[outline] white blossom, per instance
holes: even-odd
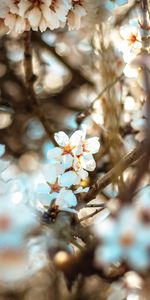
[[[16,1],[14,0],[8,0],[4,1],[2,0],[0,3],[0,18],[4,19],[4,23],[8,28],[9,32],[15,33],[19,34],[24,32],[24,31],[28,29],[27,23],[24,17],[20,16],[19,11],[19,5],[21,0]]]
[[[25,0],[21,0],[19,4],[20,11],[20,15],[28,20],[29,23],[31,28],[36,31],[39,29],[43,32],[44,31],[48,28],[52,30],[56,28],[60,27],[61,23],[66,21],[66,17],[69,9],[70,7],[70,1],[66,0],[53,0],[37,1]]]
[[[37,226],[38,226],[38,219],[36,214],[34,210],[22,204],[18,204],[16,207],[11,201],[10,197],[4,196],[0,200],[0,250],[5,248],[14,248],[22,246],[22,244],[24,240],[27,233],[28,233]]]
[[[114,263],[121,262],[125,260],[130,266],[138,270],[144,269],[148,267],[150,262],[149,258],[148,249],[150,245],[150,225],[145,223],[140,219],[138,214],[134,207],[126,207],[121,210],[117,219],[109,217],[102,223],[96,223],[94,226],[94,230],[97,235],[101,241],[101,245],[97,248],[95,256],[95,260],[97,264],[104,265],[108,265]]]

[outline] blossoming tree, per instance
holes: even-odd
[[[0,7],[0,222],[0,299],[39,300],[93,299],[98,300],[149,300],[150,238],[150,178],[149,174],[150,158],[150,57],[150,0],[0,0]]]

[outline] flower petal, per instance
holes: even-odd
[[[85,151],[89,152],[93,154],[97,153],[98,152],[100,147],[99,138],[97,137],[94,137],[90,138],[86,140],[85,139],[84,146]]]
[[[1,144],[0,145],[0,158],[5,152],[5,145]]]
[[[89,191],[89,187],[83,188],[84,187],[79,187],[78,189],[73,192],[76,194],[83,193],[84,192],[88,192]]]
[[[83,155],[80,160],[81,162],[82,167],[86,170],[89,171],[94,171],[95,167],[96,169],[96,164],[94,159],[92,155],[88,154],[87,155]]]
[[[63,155],[62,158],[62,165],[64,169],[65,170],[69,169],[71,166],[72,168],[73,158],[71,154],[65,154],[67,155]]]
[[[63,147],[69,144],[69,137],[62,131],[59,132],[54,134],[54,138],[58,145],[62,147]]]
[[[59,205],[60,210],[61,209],[65,209],[69,207],[73,207],[76,206],[77,202],[76,196],[74,194],[71,190],[68,190],[62,189],[58,196],[56,200],[56,204]]]
[[[28,18],[29,22],[31,26],[31,27],[36,28],[38,26],[39,26],[41,18],[41,11],[36,7],[33,8],[33,9],[29,11]]]
[[[59,159],[63,151],[61,148],[57,147],[54,148],[48,151],[47,155],[49,159],[57,159],[55,160]]]
[[[70,144],[73,146],[79,145],[81,142],[83,138],[83,131],[79,130],[76,131],[71,135],[70,140]]]
[[[80,183],[80,180],[76,173],[73,171],[69,171],[65,173],[61,176],[60,176],[59,180],[59,184],[63,187],[69,187],[73,185],[76,185]]]
[[[58,163],[54,164],[48,164],[43,167],[43,172],[44,176],[47,181],[48,182],[52,184],[54,184],[56,181],[58,176],[63,173],[63,166]]]

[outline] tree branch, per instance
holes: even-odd
[[[114,181],[114,179],[117,179],[123,172],[123,171],[133,163],[144,155],[143,150],[145,146],[145,141],[140,143],[139,144],[139,145],[129,153],[120,160],[112,169],[101,178],[98,178],[98,179],[95,184],[91,187],[88,193],[86,193],[86,195],[82,197],[81,202],[87,202],[93,199],[98,193],[100,191],[106,187],[108,185]]]
[[[121,75],[115,78],[114,81],[113,81],[109,84],[106,85],[100,93],[92,102],[88,108],[77,116],[77,120],[76,118],[78,124],[80,125],[83,120],[88,116],[90,115],[93,109],[93,107],[97,100],[101,98],[104,93],[109,89],[113,87],[118,81],[121,81],[124,75],[122,73]]]

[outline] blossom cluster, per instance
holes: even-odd
[[[56,28],[63,27],[68,24],[69,29],[76,29],[80,27],[81,17],[86,15],[86,10],[84,6],[84,0],[76,1],[78,0],[37,0],[20,0],[16,1],[12,0],[2,0],[0,3],[0,18],[4,20],[4,25],[8,28],[8,32],[14,32],[19,34],[23,32],[31,29],[35,31],[39,30],[42,32],[46,30],[47,28],[52,30]]]
[[[92,1],[88,0],[16,0],[2,0],[0,3],[0,28],[1,32],[10,32],[20,34],[31,29],[35,31],[39,30],[42,32],[48,29],[53,30],[62,27],[68,26],[69,30],[80,29],[82,18],[88,15],[90,19],[92,14],[95,18],[98,14],[98,10],[103,10],[103,6],[106,10],[112,8],[112,5],[117,6],[127,3],[126,0],[107,1],[97,0]]]
[[[100,240],[100,245],[97,247],[95,255],[95,260],[98,265],[105,266],[111,265],[120,262],[125,262],[131,267],[136,270],[140,271],[148,268],[150,264],[149,250],[150,246],[150,205],[149,201],[150,193],[150,185],[144,187],[137,193],[135,201],[131,206],[127,205],[120,210],[116,216],[110,216],[102,222],[98,218],[96,223],[94,225],[94,231],[97,236]]]
[[[145,16],[144,16],[143,12],[140,7],[137,9],[135,9],[125,23],[117,30],[115,29],[112,34],[112,38],[115,43],[115,48],[122,53],[123,61],[125,62],[125,66],[123,71],[126,77],[137,79],[138,80],[138,84],[143,87],[142,72],[142,63],[140,59],[140,56],[143,52],[143,50],[149,52],[149,47],[148,43],[150,35],[150,20],[148,12],[147,12]]]
[[[55,133],[54,137],[59,147],[56,147],[48,151],[49,163],[43,167],[43,172],[45,179],[47,183],[42,183],[38,185],[36,193],[36,197],[39,204],[49,207],[53,200],[60,210],[66,210],[71,209],[77,205],[77,200],[76,195],[83,192],[87,192],[89,188],[88,187],[84,188],[80,185],[82,181],[86,179],[90,173],[87,173],[95,170],[96,164],[93,154],[98,153],[100,145],[98,137],[94,137],[86,139],[86,134],[84,130],[77,130],[72,134],[70,138],[62,131]]]

